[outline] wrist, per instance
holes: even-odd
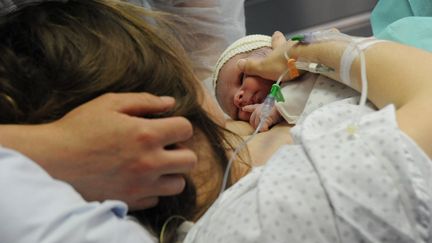
[[[305,60],[311,62],[319,63],[332,68],[336,71],[325,75],[333,79],[340,81],[340,61],[343,54],[348,44],[344,42],[340,41],[325,41],[327,42],[322,42],[310,44],[299,44],[295,45],[288,51],[288,55],[293,58],[299,60]]]
[[[41,125],[0,125],[0,144],[7,148],[15,150],[28,157],[41,166],[44,167],[54,161],[55,152],[60,143],[55,139],[60,136],[56,136],[51,124],[45,124]]]
[[[0,144],[5,147],[11,149],[16,150],[22,153],[28,148],[30,144],[29,140],[33,137],[33,131],[32,126],[26,125],[0,125]]]

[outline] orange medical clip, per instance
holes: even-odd
[[[295,65],[296,60],[291,58],[289,60],[288,58],[287,64],[289,76],[290,79],[293,79],[299,76],[299,72]]]

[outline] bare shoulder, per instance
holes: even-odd
[[[226,120],[225,126],[226,124],[226,129],[239,135],[240,136],[247,136],[253,133],[254,131],[253,127],[247,122],[243,121],[237,121],[233,120],[229,119],[231,120]]]
[[[432,159],[432,108],[430,104],[432,101],[429,94],[423,96],[419,96],[411,102],[403,106],[397,110],[397,119],[400,129],[413,139],[426,153]]]
[[[265,164],[266,162],[281,145],[287,144],[291,144],[292,140],[290,132],[292,125],[290,125],[285,122],[282,122],[272,127],[269,131],[258,133],[248,144],[248,148],[251,159],[251,163],[253,166],[257,166]],[[254,131],[254,129],[248,122],[243,121],[226,120],[226,128],[242,137],[245,141]]]
[[[291,137],[290,130],[292,126],[284,122],[276,125],[266,132],[258,133],[256,137],[248,143],[248,148],[251,156],[253,165],[260,165],[265,164],[268,159],[283,145],[292,143],[292,139]]]

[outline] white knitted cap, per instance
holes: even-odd
[[[272,39],[270,36],[262,35],[248,35],[236,41],[227,48],[222,54],[216,63],[212,78],[212,82],[214,90],[216,88],[219,72],[223,65],[227,62],[233,57],[238,54],[245,53],[264,47],[272,47]]]

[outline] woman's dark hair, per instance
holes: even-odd
[[[227,160],[226,148],[232,147],[226,136],[226,131],[215,123],[201,107],[200,86],[194,75],[185,53],[177,37],[178,31],[171,23],[169,15],[148,11],[121,1],[97,0],[71,0],[66,3],[57,3],[51,2],[25,8],[0,20],[0,124],[34,124],[50,122],[60,118],[76,107],[102,94],[110,92],[148,92],[156,95],[173,96],[177,103],[174,110],[157,116],[162,117],[175,115],[184,116],[191,121],[195,129],[203,133],[211,146],[216,162],[210,175],[202,175],[220,183],[212,174],[220,175],[225,169]],[[192,221],[206,209],[197,206],[196,186],[188,178],[185,191],[178,196],[161,198],[157,207],[132,213],[145,225],[149,227],[156,235],[160,234],[162,226],[169,217],[176,215]],[[166,236],[170,241],[174,240],[174,232],[180,221],[169,225]],[[209,203],[217,197],[217,189],[208,196]]]

